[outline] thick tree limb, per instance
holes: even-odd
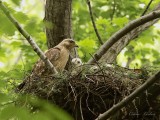
[[[158,72],[147,80],[145,83],[138,88],[132,93],[127,97],[122,100],[122,101],[115,105],[107,111],[102,114],[100,114],[98,118],[95,120],[105,120],[115,113],[119,110],[125,106],[133,100],[144,91],[147,89],[158,80],[160,80],[160,71]]]
[[[160,10],[156,11],[155,11],[151,13],[141,17],[137,19],[132,21],[123,28],[110,37],[110,39],[106,41],[94,55],[94,60],[92,57],[88,62],[89,64],[94,63],[96,59],[97,62],[105,53],[111,46],[112,48],[112,45],[118,41],[118,40],[131,31],[135,28],[148,22],[152,20],[156,19],[160,17]]]
[[[47,66],[47,67],[53,71],[53,73],[57,73],[56,69],[54,67],[50,61],[49,60],[44,54],[38,46],[33,39],[32,37],[31,39],[31,37],[20,25],[17,20],[13,17],[5,6],[2,2],[1,0],[0,1],[0,7],[4,13],[8,18],[15,26],[18,30],[26,39],[32,47],[33,49],[37,54],[44,62]]]
[[[91,6],[90,1],[91,0],[87,0],[87,2],[89,10],[92,23],[92,24],[94,28],[94,30],[101,45],[103,45],[103,42],[100,36],[95,23],[93,15]]]
[[[130,32],[128,33],[124,36],[117,41],[119,42],[117,42],[110,48],[106,52],[102,57],[100,60],[100,62],[114,63],[116,60],[116,58],[118,55],[122,50],[122,49],[128,45],[130,41],[134,39],[141,33],[145,30],[147,29],[155,23],[158,22],[159,18],[154,20],[153,20],[142,25],[134,29]],[[154,10],[154,11],[159,10],[160,10],[160,3]]]

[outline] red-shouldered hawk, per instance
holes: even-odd
[[[78,46],[72,39],[64,39],[63,41],[56,46],[46,51],[45,54],[46,56],[54,66],[55,68],[58,72],[62,72],[64,69],[66,65],[69,58],[70,50],[75,47],[79,47]],[[33,78],[34,80],[34,77],[41,77],[48,76],[52,75],[52,74],[51,70],[48,69],[44,62],[40,59],[39,59],[35,65],[34,65],[31,75],[26,78],[19,86],[18,84],[17,91],[18,91],[22,89],[25,85],[28,80],[28,82]]]
[[[63,41],[53,48],[50,49],[45,52],[46,57],[50,60],[53,65],[58,72],[62,72],[64,69],[66,65],[69,58],[70,50],[75,47],[79,47],[78,46],[72,39],[64,39]],[[41,76],[47,76],[53,73],[46,67],[44,62],[40,59],[40,61],[39,59],[33,68],[32,73],[32,75]]]

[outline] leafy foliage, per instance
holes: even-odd
[[[20,119],[25,120],[32,119],[37,120],[42,118],[46,120],[54,119],[63,120],[66,118],[66,120],[71,119],[70,117],[56,107],[51,105],[48,103],[37,99],[37,98],[25,96],[24,98],[31,99],[29,104],[37,105],[43,109],[41,111],[31,112],[31,108],[28,108],[23,100],[22,105],[18,107],[14,105],[16,100],[21,98],[15,94],[13,88],[24,79],[27,74],[29,74],[34,63],[37,61],[38,57],[31,48],[22,36],[20,35],[12,24],[3,13],[0,9],[0,70],[0,117],[2,120],[9,119]],[[93,13],[97,27],[101,37],[104,42],[114,33],[120,29],[126,24],[130,21],[140,16],[143,12],[145,8],[148,3],[148,0],[129,1],[123,0],[118,1],[108,0],[91,0]],[[160,43],[160,27],[160,23],[158,23],[152,27],[139,36],[126,47],[119,55],[117,59],[117,64],[124,66],[126,66],[129,60],[131,60],[129,67],[131,68],[147,66],[156,66],[160,65],[160,53],[159,49]],[[46,23],[43,23],[43,18],[44,12],[43,7],[43,3],[37,0],[6,0],[5,4],[9,9],[12,14],[37,42],[41,49],[45,51],[47,49],[46,42],[46,38],[44,30]],[[83,61],[87,61],[91,56],[100,46],[96,36],[91,22],[90,17],[87,6],[85,0],[78,0],[73,2],[73,12],[72,10],[73,18],[72,16],[73,26],[74,38],[78,43],[80,47],[78,52]],[[149,10],[153,9],[158,3],[158,0],[153,2]],[[47,23],[48,26],[51,25]]]

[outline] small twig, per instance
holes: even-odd
[[[87,0],[88,8],[89,8],[90,16],[92,23],[92,24],[94,28],[94,30],[101,45],[103,45],[103,42],[100,36],[95,23],[93,15],[91,6],[90,1],[91,0]]]
[[[87,76],[89,75],[85,74],[85,78],[94,83],[95,83],[95,81],[88,77]]]
[[[116,1],[114,0],[113,9],[111,16],[111,23],[112,21],[115,13],[116,7]]]
[[[100,94],[99,97],[101,100],[105,108],[106,110],[107,108],[105,102],[101,96]]]
[[[144,11],[141,16],[144,16],[148,10],[150,6],[153,1],[154,0],[150,0],[150,1]]]
[[[46,65],[53,73],[57,73],[57,71],[50,61],[49,60],[44,54],[40,48],[38,46],[30,35],[23,29],[15,18],[11,15],[9,11],[6,7],[1,0],[0,1],[0,7],[4,13],[8,18],[14,25],[18,30],[26,39],[32,47],[33,49],[37,54],[43,61]]]
[[[102,72],[104,80],[105,82],[105,74],[103,70],[99,64],[98,61],[95,60],[95,61],[97,65],[100,69]],[[93,58],[92,54],[89,55],[94,59],[94,56]]]
[[[88,100],[89,96],[88,90],[87,93],[86,104],[89,111],[94,115],[96,115],[90,108],[88,104]]]
[[[77,101],[77,99],[76,94],[74,89],[70,83],[69,81],[69,84],[72,90],[72,92],[74,96],[74,100]]]

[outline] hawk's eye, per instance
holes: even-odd
[[[69,41],[70,43],[74,43],[74,41],[72,40]]]

